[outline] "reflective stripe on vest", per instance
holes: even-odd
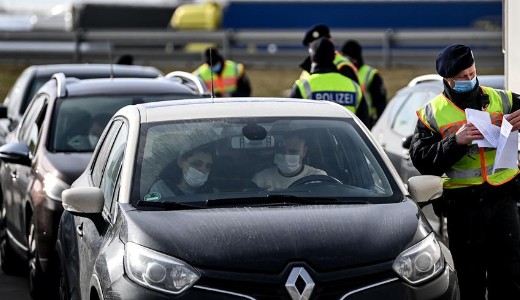
[[[357,75],[358,70],[356,66],[346,57],[340,54],[339,51],[335,51],[334,61],[333,62],[336,66],[338,70],[342,68],[344,66],[349,66]],[[359,76],[358,78],[358,83],[359,81]]]
[[[324,73],[320,74],[314,74],[305,80],[297,80],[296,83],[303,98],[307,99],[324,100],[331,101],[342,105],[355,113],[356,112],[362,98],[361,88],[352,80],[338,73]]]
[[[497,170],[492,174],[496,153],[496,149],[490,148],[478,148],[477,145],[472,145],[467,154],[452,166],[446,173],[447,178],[443,178],[444,188],[449,189],[481,184],[485,181],[492,185],[500,185],[514,178],[519,172],[518,168]],[[442,94],[440,94],[433,99],[427,104],[417,111],[418,118],[431,130],[440,134],[444,138],[456,133],[461,126],[466,123],[466,117],[464,112]],[[501,125],[504,112],[509,113],[512,106],[512,96],[510,91],[503,91],[481,86],[483,92],[489,95],[489,104],[484,110],[490,113],[493,124],[499,126]]]
[[[220,75],[213,73],[213,75],[210,67],[207,63],[201,66],[194,72],[195,75],[200,77],[205,83],[209,90],[211,89],[212,81],[212,76],[213,78],[213,88],[215,93],[231,93],[237,90],[237,83],[238,79],[243,71],[243,67],[242,65],[229,60],[225,60],[222,73]]]

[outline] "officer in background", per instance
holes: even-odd
[[[313,69],[310,75],[304,79],[298,79],[293,86],[290,97],[295,98],[300,98],[332,101],[344,106],[356,114],[365,125],[369,123],[368,114],[368,107],[365,100],[360,86],[351,79],[340,74],[334,63],[335,51],[334,44],[327,37],[323,37],[311,43],[311,58],[313,65]]]
[[[461,300],[486,300],[486,293],[488,300],[520,299],[520,226],[516,203],[519,198],[519,168],[507,169],[499,169],[492,173],[496,152],[496,148],[480,148],[472,141],[484,139],[482,133],[471,123],[467,122],[464,110],[468,108],[489,112],[493,123],[499,126],[503,121],[503,114],[511,114],[506,117],[516,131],[520,128],[520,96],[509,91],[505,91],[479,85],[473,54],[468,46],[457,44],[446,47],[438,56],[436,62],[436,70],[443,79],[444,91],[417,111],[418,120],[409,151],[414,166],[423,174],[443,176],[444,195],[442,199],[433,203],[436,213],[447,216],[449,244],[458,276]]]
[[[237,63],[233,61],[224,59],[224,57],[220,54],[216,48],[210,47],[205,50],[204,55],[205,63],[196,69],[193,74],[201,79],[205,83],[209,90],[213,87],[214,95],[217,97],[249,97],[251,94],[251,88],[249,80],[245,72],[243,64]]]
[[[365,64],[362,54],[362,47],[356,40],[348,40],[343,45],[341,51],[356,67],[358,71],[357,75],[366,100],[369,108],[369,114],[371,122],[371,126],[369,128],[374,125],[385,109],[387,101],[386,89],[382,77],[377,69],[369,65]]]
[[[335,50],[334,64],[339,71],[339,73],[349,78],[358,84],[359,82],[357,74],[357,69],[354,65],[349,59],[345,57]],[[330,31],[328,26],[323,24],[318,24],[309,29],[305,34],[302,43],[310,51],[310,46],[312,42],[324,37],[330,39],[331,39]],[[312,73],[312,61],[309,55],[299,66],[303,69],[299,79],[304,79],[309,76],[310,73]]]

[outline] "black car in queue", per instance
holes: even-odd
[[[7,274],[28,269],[31,296],[35,299],[46,299],[52,296],[57,287],[55,246],[58,223],[62,213],[61,192],[69,187],[86,167],[102,131],[114,113],[122,107],[133,104],[169,100],[206,97],[207,90],[190,74],[156,78],[120,78],[88,79],[67,78],[60,72],[40,88],[24,114],[20,123],[7,137],[7,143],[0,148],[0,186],[1,190],[0,205],[0,242],[1,268]],[[187,84],[190,78],[196,81]]]

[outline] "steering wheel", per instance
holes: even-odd
[[[336,184],[343,184],[340,180],[334,177],[327,175],[308,175],[310,176],[303,177],[297,180],[291,184],[288,188],[292,188],[298,186],[306,184],[313,182],[326,182]]]

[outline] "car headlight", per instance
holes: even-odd
[[[124,263],[126,273],[131,280],[145,287],[166,293],[173,294],[178,294],[191,287],[200,277],[196,270],[184,262],[175,258],[133,243],[128,242],[125,247],[125,256]]]
[[[48,173],[44,175],[43,187],[46,194],[50,199],[57,201],[61,201],[61,193],[65,190],[71,187],[70,186],[70,185],[64,182],[60,179],[53,175],[49,173]]]
[[[417,284],[433,278],[443,270],[445,262],[441,250],[440,246],[433,233],[431,233],[424,239],[401,253],[395,260],[392,267],[397,274],[411,284]]]

